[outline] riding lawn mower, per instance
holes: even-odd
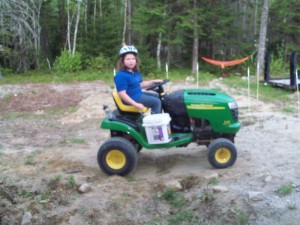
[[[101,128],[110,130],[110,138],[103,143],[98,151],[97,158],[98,163],[103,172],[109,175],[117,175],[126,176],[134,170],[137,164],[138,154],[143,148],[148,149],[166,149],[174,147],[186,147],[193,142],[198,144],[208,146],[207,158],[212,167],[219,169],[230,167],[235,163],[237,156],[237,152],[234,142],[235,135],[239,130],[241,125],[238,119],[238,107],[236,101],[231,97],[225,94],[210,90],[196,89],[177,90],[170,93],[165,93],[163,86],[170,80],[165,80],[162,82],[153,85],[146,90],[157,92],[162,102],[163,114],[146,115],[147,107],[142,111],[132,106],[124,104],[115,90],[112,94],[117,108],[106,115],[101,124]],[[103,107],[107,112],[107,106]]]

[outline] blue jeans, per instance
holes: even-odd
[[[138,102],[143,104],[146,107],[151,108],[151,114],[158,114],[162,112],[162,104],[158,94],[157,93],[143,92],[143,93],[139,101]]]

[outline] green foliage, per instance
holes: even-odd
[[[34,199],[35,196],[34,193],[27,191],[23,189],[18,189],[17,193],[19,197],[26,199]]]
[[[173,207],[177,208],[181,208],[186,205],[186,201],[182,193],[174,191],[173,189],[169,188],[163,193],[162,198],[166,201]]]
[[[140,70],[143,75],[144,76],[146,77],[150,75],[155,75],[157,72],[156,68],[157,68],[155,59],[150,57],[144,56],[142,56],[141,59],[141,63]]]
[[[291,194],[293,190],[293,186],[289,184],[286,184],[280,187],[276,190],[275,191],[276,193],[282,196],[285,196]]]
[[[34,83],[62,83],[77,82],[88,81],[101,80],[107,82],[108,84],[112,84],[113,82],[113,70],[109,70],[105,71],[79,71],[75,73],[63,72],[57,72],[57,71],[49,73],[49,70],[48,72],[42,71],[35,71],[24,74],[12,74],[4,76],[4,79],[0,80],[0,84],[11,84]],[[8,95],[7,98],[9,97]]]
[[[254,19],[255,15],[260,15],[262,7],[261,1],[244,1],[240,2],[234,1],[197,1],[195,6],[192,1],[174,1],[145,0],[145,1],[132,1],[132,13],[130,19],[131,23],[127,27],[125,42],[129,42],[129,31],[133,31],[129,44],[139,45],[139,51],[148,57],[143,58],[142,72],[147,76],[152,73],[156,73],[156,52],[159,40],[161,40],[161,58],[162,62],[168,61],[170,65],[174,65],[178,68],[191,65],[194,36],[194,28],[197,27],[200,41],[199,54],[224,60],[236,58],[237,55],[248,55],[255,51],[258,38],[255,30],[259,25],[259,19]],[[42,32],[40,37],[27,37],[31,40],[23,40],[21,45],[14,38],[18,29],[9,26],[14,25],[8,18],[11,11],[6,7],[10,6],[17,20],[18,11],[14,10],[13,3],[9,3],[0,5],[0,10],[4,11],[2,28],[0,30],[0,41],[1,45],[0,62],[2,68],[9,68],[19,72],[22,71],[22,67],[36,69],[41,68],[48,69],[48,62],[54,63],[55,70],[61,73],[78,71],[86,67],[91,70],[103,71],[108,69],[107,58],[116,60],[118,50],[121,46],[124,21],[124,1],[102,1],[100,8],[99,1],[89,1],[88,8],[81,5],[80,24],[78,28],[76,48],[83,56],[79,57],[76,52],[74,56],[59,52],[65,47],[66,41],[68,10],[72,16],[76,11],[76,1],[70,1],[70,6],[64,1],[43,1],[37,22],[41,27]],[[287,1],[273,0],[270,6],[268,33],[268,51],[276,53],[281,50],[285,56],[282,60],[287,62],[286,56],[292,51],[300,51],[299,1]],[[70,37],[73,42],[75,19],[72,19]],[[34,49],[35,38],[39,38],[41,45]],[[33,28],[20,25],[30,35]],[[30,6],[32,6],[33,1],[22,1]],[[277,71],[277,62],[274,62],[274,71]],[[195,15],[199,24],[195,24]],[[35,51],[41,49],[40,53]],[[8,74],[4,71],[4,75]]]
[[[178,192],[168,187],[162,195],[162,199],[164,200],[171,206],[173,213],[165,217],[161,218],[157,221],[154,221],[154,224],[161,224],[160,221],[166,221],[167,223],[168,224],[173,225],[186,224],[184,223],[195,224],[201,224],[202,222],[195,214],[192,210],[187,209],[187,206],[188,202],[185,198],[182,192]]]
[[[72,176],[68,176],[67,179],[68,184],[71,188],[75,188],[76,186],[76,182],[74,176],[70,175]]]
[[[211,178],[208,183],[208,185],[217,185],[219,182],[218,178],[214,177],[215,178]]]
[[[91,69],[95,71],[95,70],[100,71],[104,71],[108,70],[110,65],[110,61],[102,54],[101,54],[97,57],[92,57],[87,60],[86,61],[86,62],[88,69]]]
[[[286,61],[284,55],[283,50],[279,50],[279,48],[278,47],[277,54],[273,53],[271,54],[270,61],[270,76],[273,78],[289,78],[290,74],[288,73],[290,72],[289,67],[289,62]]]
[[[214,201],[216,199],[211,190],[206,189],[206,190],[203,191],[198,197],[199,200],[203,202],[207,202],[206,203]]]
[[[82,144],[86,142],[84,138],[76,137],[73,137],[69,138],[69,141],[72,143]]]
[[[192,210],[184,210],[180,211],[176,214],[168,218],[168,224],[173,225],[178,225],[183,223],[186,222],[193,224],[195,224],[192,222],[196,222],[197,218],[195,214]],[[196,224],[198,224],[197,222]]]
[[[55,189],[57,188],[59,184],[62,179],[62,176],[61,175],[57,175],[53,177],[53,179],[52,177],[48,183],[49,187],[54,190]]]
[[[281,49],[285,54],[289,54],[293,51],[299,51],[300,49],[299,45],[300,37],[299,16],[299,12],[300,2],[295,0],[291,1],[283,1],[277,0],[272,2],[270,9],[269,16],[270,14],[269,21],[268,31],[269,37],[269,52],[276,52]]]
[[[249,219],[249,215],[243,211],[238,209],[236,209],[235,212],[237,218],[240,224],[241,225],[246,225],[248,223]]]
[[[40,151],[34,151],[36,152],[32,152],[29,156],[26,157],[25,165],[35,165],[36,164],[35,160],[34,160],[37,155],[40,154]]]
[[[54,63],[54,68],[56,71],[63,72],[76,72],[81,70],[82,68],[81,55],[79,52],[75,52],[73,55],[70,51],[63,51],[59,57],[57,57]]]

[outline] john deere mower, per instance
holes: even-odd
[[[117,108],[106,115],[101,124],[101,128],[110,130],[110,138],[103,143],[100,148],[97,155],[97,159],[99,166],[106,174],[111,175],[115,174],[123,176],[127,175],[135,169],[137,162],[137,155],[143,148],[148,149],[166,149],[174,147],[181,147],[183,149],[193,142],[199,145],[205,145],[208,149],[207,156],[208,160],[212,167],[220,169],[230,167],[235,163],[237,156],[237,152],[234,142],[235,135],[240,130],[240,123],[238,120],[238,107],[236,101],[230,96],[212,90],[194,89],[179,90],[169,93],[165,93],[163,86],[169,80],[165,80],[161,83],[156,84],[146,89],[158,92],[162,102],[163,114],[150,115],[146,113],[148,109],[146,108],[141,112],[135,107],[124,104],[116,91],[112,93]]]

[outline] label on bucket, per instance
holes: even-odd
[[[160,141],[164,139],[163,130],[162,132],[162,127],[160,126],[155,126],[151,128],[153,129],[152,130],[153,140],[158,141],[156,140],[160,140]]]

